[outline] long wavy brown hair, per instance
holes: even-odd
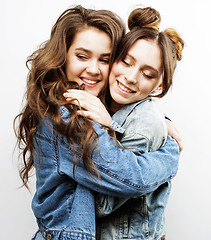
[[[55,131],[60,134],[66,137],[75,155],[73,141],[80,146],[83,163],[85,168],[88,172],[92,172],[96,170],[92,160],[92,153],[98,142],[98,137],[91,123],[88,119],[77,116],[76,112],[77,108],[73,105],[65,101],[63,94],[68,88],[79,88],[76,83],[68,81],[65,71],[66,56],[68,50],[72,43],[77,32],[88,27],[94,27],[108,34],[111,40],[111,47],[110,68],[114,61],[116,50],[125,32],[125,28],[121,19],[111,11],[101,10],[86,9],[81,6],[76,6],[66,10],[58,19],[52,28],[50,39],[42,44],[39,49],[34,52],[27,60],[27,64],[29,71],[27,79],[26,104],[21,113],[15,118],[14,123],[18,146],[21,152],[21,165],[19,169],[19,173],[24,186],[28,187],[28,183],[30,172],[34,167],[33,155],[33,151],[37,151],[34,144],[34,138],[41,121],[45,121],[46,117],[52,121]],[[65,105],[70,112],[70,118],[68,123],[64,122],[61,116],[59,108],[60,105]],[[103,99],[103,91],[99,94]]]

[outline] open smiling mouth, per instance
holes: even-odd
[[[94,80],[81,77],[80,79],[87,85],[92,86],[93,86],[99,82],[101,81],[99,80]]]
[[[121,91],[128,93],[134,93],[136,92],[132,90],[127,87],[117,80],[117,84]]]

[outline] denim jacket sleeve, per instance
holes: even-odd
[[[134,153],[127,149],[120,148],[116,143],[99,124],[93,123],[96,131],[99,137],[98,149],[94,150],[92,159],[100,174],[100,179],[94,176],[90,176],[84,168],[83,163],[79,161],[80,155],[78,153],[75,174],[73,177],[73,154],[71,149],[65,138],[61,137],[58,138],[57,150],[58,154],[58,170],[60,174],[66,175],[72,178],[77,182],[97,192],[110,195],[124,198],[141,196],[156,189],[158,186],[174,177],[178,169],[179,151],[178,146],[174,140],[169,137],[169,139],[163,148],[161,148],[157,151],[139,155]]]

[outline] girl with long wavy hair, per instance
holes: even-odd
[[[125,30],[120,18],[110,11],[86,9],[80,6],[76,6],[65,11],[58,19],[52,29],[50,39],[41,45],[28,59],[29,72],[27,81],[26,104],[23,110],[15,119],[17,126],[16,132],[19,146],[21,150],[22,162],[20,169],[20,175],[24,186],[28,187],[28,183],[31,171],[35,168],[36,174],[36,190],[32,203],[32,209],[36,218],[39,230],[32,239],[95,239],[95,203],[93,191],[118,197],[137,197],[154,190],[161,184],[174,177],[177,171],[178,165],[179,153],[177,144],[172,141],[167,141],[164,147],[155,152],[141,155],[135,153],[129,149],[124,149],[113,137],[114,131],[90,120],[86,117],[76,115],[79,109],[75,104],[74,99],[67,103],[63,95],[67,89],[82,89],[104,100],[105,92],[109,71],[115,59],[117,47],[124,36]],[[151,167],[157,165],[156,171],[152,172]]]

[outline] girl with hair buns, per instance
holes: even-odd
[[[107,105],[112,115],[112,120],[109,114],[99,100],[85,92],[78,90],[70,90],[65,96],[69,99],[77,99],[74,104],[79,104],[85,111],[78,111],[78,114],[87,116],[95,121],[112,128],[118,133],[118,138],[123,146],[131,150],[138,155],[141,153],[154,151],[163,146],[167,139],[167,132],[163,115],[159,112],[155,102],[154,97],[163,97],[168,91],[172,84],[173,75],[178,61],[181,60],[184,43],[179,34],[173,29],[167,29],[164,31],[159,31],[159,25],[161,18],[159,13],[154,9],[148,7],[146,8],[138,8],[131,12],[128,21],[128,25],[130,30],[124,37],[118,52],[116,61],[113,65],[109,78],[109,88],[110,98],[107,99]],[[103,240],[122,239],[151,239],[161,240],[165,239],[164,220],[164,213],[170,192],[171,183],[168,179],[165,183],[161,183],[154,191],[140,197],[132,198],[134,197],[121,199],[100,194],[96,197],[97,225],[97,239]],[[151,170],[151,173],[158,170],[156,164]]]
[[[80,89],[82,84],[85,91],[92,96],[99,96],[103,102],[109,70],[115,58],[116,50],[125,32],[124,27],[119,17],[110,11],[86,9],[80,6],[76,6],[65,11],[58,19],[52,29],[50,39],[43,44],[28,59],[29,72],[27,81],[26,104],[22,112],[15,118],[19,120],[16,132],[20,149],[22,150],[23,165],[20,169],[20,177],[27,188],[31,170],[35,167],[36,173],[36,190],[32,203],[32,209],[36,218],[39,230],[32,239],[80,239],[95,240],[95,202],[92,190],[100,193],[124,198],[137,197],[153,191],[161,184],[174,177],[177,171],[179,155],[177,143],[168,140],[166,145],[157,152],[140,155],[120,146],[101,125],[86,118],[77,115],[78,108],[73,101],[66,102],[63,93],[68,89]],[[156,171],[150,170],[157,164]]]

